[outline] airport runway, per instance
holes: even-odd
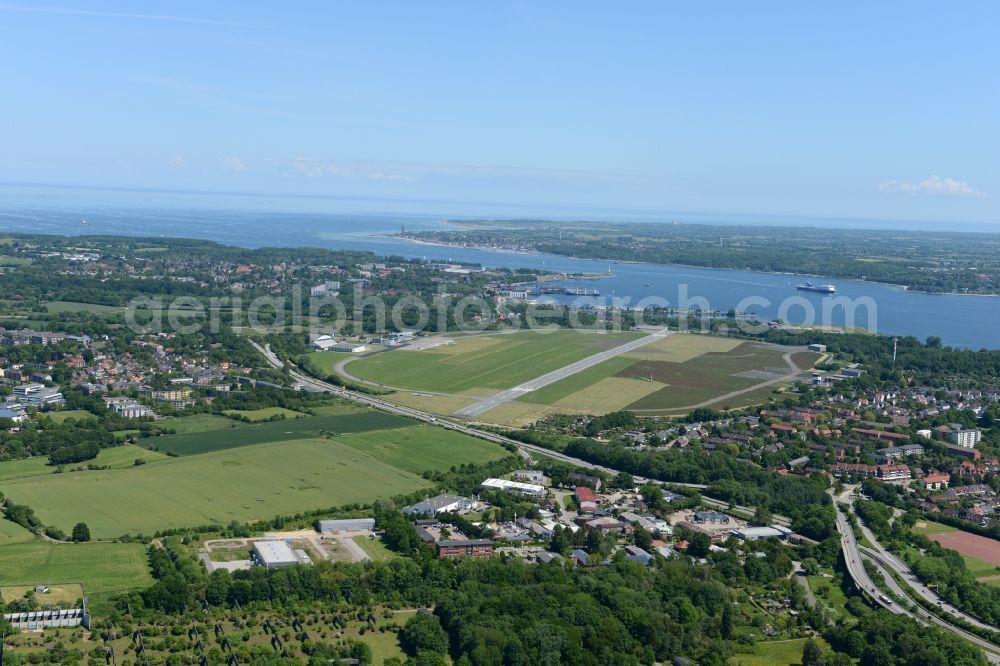
[[[671,332],[666,329],[661,329],[649,335],[606,351],[601,352],[529,381],[491,396],[487,397],[454,412],[451,416],[466,418],[474,417],[484,413],[498,406],[511,401],[525,394],[536,390],[596,365],[611,358],[637,349],[668,336]]]

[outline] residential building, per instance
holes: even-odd
[[[911,479],[911,473],[909,467],[905,465],[886,464],[877,466],[876,477],[883,481],[905,481]]]
[[[487,539],[478,539],[474,540],[451,540],[441,541],[436,544],[438,557],[444,558],[471,557],[475,559],[492,557],[493,553],[493,542]]]
[[[950,475],[946,473],[935,471],[933,471],[920,480],[920,485],[928,490],[940,490],[947,489],[950,481]]]
[[[963,429],[960,425],[957,429],[953,427],[950,433],[950,440],[953,445],[965,448],[973,448],[981,441],[981,432],[977,429]]]

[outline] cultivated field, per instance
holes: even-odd
[[[569,330],[560,330],[548,333],[529,331],[508,334],[482,335],[456,338],[454,343],[417,351],[402,348],[357,359],[348,364],[345,370],[353,376],[372,383],[412,390],[456,394],[466,391],[479,395],[487,395],[509,388],[597,353],[625,343],[644,335],[636,332],[612,333],[607,334]]]
[[[68,532],[77,521],[87,522],[95,539],[113,538],[124,534],[151,533],[160,529],[248,521],[409,493],[431,485],[419,474],[502,457],[507,453],[497,445],[379,412],[365,411],[352,414],[308,417],[229,430],[166,436],[149,440],[181,455],[169,458],[134,446],[102,451],[102,456],[112,451],[118,468],[107,470],[35,474],[23,474],[4,483],[4,493],[14,501],[31,506],[42,521]],[[147,458],[147,464],[132,467],[135,457]],[[292,424],[308,423],[308,428],[293,429]]]
[[[96,458],[91,462],[96,465],[114,468],[125,468],[132,467],[136,459],[141,458],[147,462],[151,462],[167,458],[163,453],[151,451],[135,445],[124,445],[101,450]],[[39,456],[36,457],[0,462],[0,482],[23,477],[47,475],[55,474],[56,468],[47,464],[47,457]],[[61,466],[65,471],[81,466],[86,466],[88,462]]]
[[[356,409],[351,412],[327,416],[307,417],[255,424],[238,424],[239,427],[214,431],[209,437],[200,431],[181,433],[142,440],[143,445],[155,446],[158,450],[178,455],[191,455],[272,442],[287,441],[317,436],[323,433],[349,433],[412,426],[412,421],[401,417],[381,412]]]

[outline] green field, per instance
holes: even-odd
[[[539,404],[553,404],[589,387],[629,367],[635,363],[635,359],[623,355],[615,357],[539,389],[526,394],[518,399],[522,401]]]
[[[100,315],[115,314],[124,312],[126,308],[119,306],[113,306],[65,301],[52,301],[44,304],[47,311],[52,314],[67,313],[76,313],[83,312]]]
[[[124,445],[101,450],[96,458],[92,461],[63,466],[64,469],[71,469],[80,466],[85,466],[90,462],[96,465],[107,466],[114,468],[131,468],[138,457],[150,462],[167,458],[163,453],[150,451],[135,445]],[[48,458],[43,456],[0,462],[0,482],[18,478],[54,474],[57,469],[47,464]]]
[[[456,393],[471,391],[488,394],[514,386],[592,355],[640,337],[643,333],[631,332],[602,334],[564,329],[548,333],[529,331],[510,334],[483,335],[457,338],[454,343],[415,352],[404,348],[360,358],[349,363],[344,370],[367,382],[411,390]]]
[[[255,424],[242,424],[236,428],[214,431],[208,434],[199,431],[160,436],[141,440],[144,446],[155,446],[158,450],[178,455],[193,455],[271,442],[288,441],[316,436],[322,433],[348,433],[411,426],[413,421],[387,413],[354,409],[351,413],[337,415],[308,417]]]
[[[764,381],[760,378],[740,377],[740,373],[763,370],[767,368],[787,368],[780,351],[752,343],[744,343],[727,352],[709,352],[685,362],[655,361],[639,361],[616,374],[621,377],[644,377],[668,385],[628,406],[631,410],[680,408],[710,400],[726,393],[751,387]]]
[[[728,660],[728,666],[795,666],[801,663],[804,646],[807,639],[798,639],[758,642],[755,647],[755,654],[739,654],[732,657]],[[829,650],[829,646],[821,637],[815,639],[825,650]]]
[[[931,521],[920,520],[911,528],[914,532],[926,535],[959,531],[957,528]]]
[[[68,410],[52,412],[48,412],[44,414],[57,423],[61,423],[68,419],[93,419],[97,417],[85,410],[79,409],[74,410]]]
[[[4,493],[14,501],[31,506],[42,521],[68,531],[78,520],[87,522],[95,539],[113,538],[124,534],[151,533],[160,529],[248,521],[409,493],[431,485],[419,473],[447,469],[454,465],[491,460],[507,455],[501,447],[456,433],[375,412],[348,415],[355,422],[364,417],[382,417],[383,429],[374,431],[375,422],[368,420],[366,428],[329,438],[309,437],[303,432],[291,432],[288,439],[249,444],[245,441],[221,447],[215,439],[235,433],[254,432],[260,425],[210,434],[209,453],[167,458],[139,466],[130,466],[135,457],[150,458],[152,453],[132,446],[117,469],[17,477],[4,484]],[[325,425],[348,416],[313,417]]]
[[[808,582],[817,600],[834,619],[851,616],[846,607],[848,599],[840,585],[840,574],[836,574],[832,569],[824,568],[821,575],[809,576]]]
[[[397,556],[384,545],[381,540],[372,538],[367,536],[357,536],[352,538],[355,543],[374,561],[382,561],[391,559]]]
[[[279,415],[283,415],[288,419],[297,418],[305,415],[301,412],[279,407],[269,407],[255,410],[227,410],[223,413],[228,416],[237,416],[242,417],[254,422],[258,422],[265,421]]]
[[[114,594],[148,587],[153,581],[148,569],[144,545],[111,543],[61,544],[33,540],[29,542],[4,545],[0,553],[0,586],[71,583],[81,583],[88,596],[100,599]]]
[[[35,538],[33,534],[24,528],[17,524],[0,517],[0,547],[5,547],[10,544],[29,542]],[[0,549],[0,553],[4,552]]]
[[[388,431],[377,431],[342,435],[337,440],[392,466],[417,474],[430,470],[444,470],[467,463],[484,462],[501,458],[510,454],[504,449],[489,442],[430,425],[419,425]]]
[[[158,426],[173,430],[178,434],[184,434],[194,432],[205,432],[217,430],[222,430],[241,427],[240,423],[226,417],[214,414],[195,414],[187,416],[165,418],[157,422]]]

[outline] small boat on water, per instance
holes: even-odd
[[[644,285],[644,287],[651,287],[652,285],[651,283],[647,282]]]
[[[797,290],[828,294],[832,294],[836,293],[836,288],[833,284],[817,285],[813,285],[810,281],[796,286]]]

